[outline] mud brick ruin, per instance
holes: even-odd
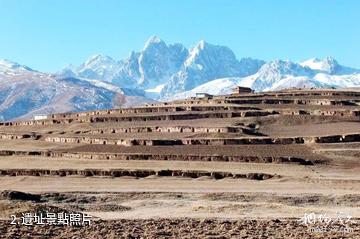
[[[9,213],[16,214],[37,210],[72,211],[88,213],[94,216],[93,229],[81,227],[80,233],[96,239],[100,228],[107,227],[105,232],[117,230],[122,233],[126,224],[133,235],[142,230],[152,230],[158,238],[172,231],[187,230],[196,223],[201,230],[205,227],[217,228],[215,234],[222,230],[236,238],[244,234],[244,228],[257,224],[251,231],[262,234],[265,227],[273,234],[264,234],[270,238],[280,231],[293,238],[294,230],[299,234],[298,238],[311,238],[315,235],[298,223],[298,217],[314,210],[328,212],[349,209],[353,217],[359,220],[360,162],[360,90],[308,89],[294,89],[275,92],[255,93],[250,89],[239,89],[234,94],[218,96],[200,94],[192,98],[148,105],[141,107],[52,114],[34,119],[0,123],[0,207],[4,209],[0,214],[0,234],[21,235],[29,228],[38,232],[48,227],[13,227],[7,222]],[[54,227],[49,230],[63,233],[61,238],[74,234],[72,227]],[[343,234],[332,232],[322,238],[341,238]],[[172,224],[165,231],[160,229],[165,223]],[[360,235],[360,230],[356,227],[351,236]],[[293,228],[279,231],[280,227]],[[228,229],[231,222],[234,229]],[[108,238],[118,238],[112,234]]]
[[[0,139],[3,145],[0,153],[0,157],[40,158],[46,160],[63,158],[72,160],[87,159],[85,160],[178,161],[277,163],[291,163],[309,165],[326,160],[323,156],[309,150],[309,146],[333,143],[347,143],[360,142],[360,129],[350,125],[360,120],[360,92],[352,91],[301,89],[284,91],[263,93],[241,92],[228,95],[185,99],[133,108],[114,109],[69,113],[53,114],[44,119],[0,123]],[[138,169],[135,164],[131,170],[114,168],[104,169],[95,169],[47,168],[43,169],[31,168],[23,169],[14,167],[0,170],[0,175],[63,176],[71,175],[120,177],[126,175],[138,177],[146,177],[151,175],[193,177],[209,176],[214,178],[237,177],[260,179],[268,179],[275,175],[260,174],[256,176],[231,172],[219,172],[216,168],[206,171],[188,169],[184,170],[154,169]],[[318,125],[323,125],[326,129],[320,131]]]

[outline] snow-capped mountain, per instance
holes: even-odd
[[[343,75],[356,73],[360,73],[360,70],[340,65],[334,58],[329,56],[321,60],[317,58],[312,58],[301,63],[299,64],[304,67],[306,66],[316,71],[318,71],[322,73],[326,73],[332,75]]]
[[[112,59],[111,57],[98,54],[99,55],[95,55],[90,58],[76,70],[78,76],[85,78],[96,79],[110,82],[115,74],[117,73],[122,64]]]
[[[152,36],[145,44],[144,48],[139,52],[131,52],[128,58],[118,61],[113,60],[111,57],[100,55],[96,55],[91,57],[84,63],[78,67],[68,67],[57,73],[59,76],[73,76],[106,81],[111,82],[123,88],[130,88],[146,90],[147,89],[154,89],[160,85],[164,85],[171,77],[173,75],[180,70],[184,61],[188,55],[188,51],[182,44],[172,44],[168,45],[158,37]]]
[[[203,92],[216,95],[230,93],[232,88],[238,85],[252,88],[256,91],[270,91],[296,87],[297,88],[309,88],[313,87],[318,88],[331,88],[329,87],[341,88],[360,87],[360,71],[352,68],[340,65],[337,61],[330,57],[328,57],[322,60],[317,60],[311,59],[300,64],[294,63],[290,61],[276,60],[264,64],[255,74],[245,77],[239,77],[216,79],[196,87],[188,91],[182,92],[166,98],[164,99],[177,99],[195,96],[196,92]]]
[[[6,76],[22,74],[24,72],[28,72],[35,71],[30,68],[26,66],[10,61],[11,60],[0,59],[0,74],[3,75],[8,75]]]
[[[288,76],[295,77],[300,77],[298,76],[307,77],[312,77],[314,73],[310,68],[306,67],[302,67],[301,65],[288,61],[279,60],[275,60],[265,64],[260,68],[258,72],[241,80],[241,84],[245,86],[250,87],[258,91],[270,90],[273,86],[283,79],[290,77]]]
[[[257,91],[275,90],[292,87],[354,87],[359,86],[359,78],[360,70],[340,65],[333,57],[327,57],[321,60],[313,58],[300,63],[293,62],[286,60],[277,60],[266,62],[262,60],[247,58],[237,59],[231,49],[225,46],[214,45],[202,40],[188,51],[182,44],[167,44],[159,38],[155,36],[149,39],[141,51],[131,53],[127,59],[117,61],[107,57],[99,55],[92,57],[79,67],[67,68],[61,71],[60,75],[65,76],[89,78],[110,82],[132,94],[136,94],[162,100],[176,98],[192,94],[196,91],[213,92],[209,87],[217,87],[219,92],[228,92],[229,78],[234,83],[250,87]]]
[[[159,85],[163,84],[168,81],[168,79],[180,69],[184,60],[188,54],[188,50],[181,44],[172,44],[168,45],[158,37],[154,36],[147,41],[141,52],[132,52],[128,58],[124,60],[124,64],[118,73],[114,76],[113,81],[116,84],[123,87],[133,88],[148,89],[155,88]]]
[[[0,120],[5,120],[22,117],[30,117],[33,113],[75,111],[116,107],[118,102],[128,106],[156,100],[170,100],[194,96],[198,92],[214,94],[228,94],[237,85],[249,87],[257,91],[268,91],[296,87],[333,87],[337,88],[360,87],[360,70],[341,65],[333,57],[327,57],[323,59],[312,58],[301,63],[297,63],[286,60],[275,60],[267,62],[261,60],[249,58],[242,58],[238,60],[230,48],[201,41],[189,50],[180,43],[168,44],[159,38],[155,36],[149,39],[140,51],[132,51],[126,59],[117,60],[107,56],[99,54],[91,57],[78,67],[70,65],[54,75],[46,74],[7,60],[0,60]]]
[[[172,100],[183,99],[193,97],[197,96],[196,95],[196,93],[207,93],[213,95],[218,95],[229,94],[233,91],[231,90],[236,87],[239,83],[242,78],[240,77],[231,77],[227,78],[222,78],[210,81],[196,87],[188,91],[183,92],[172,95],[167,97],[163,97],[162,100]]]
[[[223,77],[234,77],[247,76],[256,73],[265,62],[263,61],[250,58],[244,58],[239,61],[236,58],[234,53],[227,47],[223,46],[213,45],[204,41],[200,41],[197,45],[189,50],[179,43],[171,44],[167,44],[159,38],[155,36],[149,39],[141,51],[137,52],[131,52],[128,58],[122,60],[116,61],[109,57],[99,56],[98,55],[90,58],[84,63],[78,67],[68,67],[59,72],[58,75],[63,76],[79,77],[96,79],[110,82],[122,88],[133,89],[142,94],[157,99],[161,95],[165,97],[173,95],[175,93],[185,91],[212,80]],[[102,69],[107,69],[106,74],[103,73]]]
[[[75,78],[61,78],[48,74],[35,71],[25,66],[5,60],[0,60],[0,121],[10,120],[20,118],[32,118],[34,114],[44,113],[78,111],[97,109],[103,109],[124,106],[130,106],[150,101],[142,97],[126,96],[120,88],[105,82],[94,80],[87,80]]]
[[[108,56],[98,54],[92,56],[82,64],[78,68],[71,65],[58,72],[57,75],[63,78],[66,77],[78,77],[92,79],[100,80],[108,82],[111,82],[114,77],[118,72],[122,66],[122,62],[118,62]]]
[[[201,40],[195,47],[191,49],[188,56],[185,61],[181,70],[171,77],[170,81],[165,85],[161,93],[163,96],[167,97],[176,93],[190,90],[202,84],[214,79],[226,77],[245,76],[255,73],[264,62],[259,60],[255,60],[248,58],[241,61],[237,60],[234,54],[228,47],[213,45]]]
[[[325,59],[316,61],[312,60],[305,61],[306,63],[299,64],[288,61],[277,60],[269,62],[263,65],[257,73],[253,75],[244,78],[239,81],[239,84],[245,86],[250,87],[257,91],[264,91],[279,90],[294,87],[300,88],[307,87],[332,87],[339,88],[360,86],[360,77],[359,70],[339,65],[336,60],[330,57],[326,57]],[[308,64],[311,62],[316,62],[316,64]]]

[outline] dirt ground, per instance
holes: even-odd
[[[283,96],[273,93],[238,96],[238,99],[258,99],[309,100],[306,104],[289,103],[283,104],[266,103],[243,104],[239,103],[217,104],[205,101],[200,104],[193,104],[198,108],[217,105],[250,107],[249,111],[272,112],[266,116],[239,117],[236,110],[227,109],[229,115],[219,114],[225,110],[214,110],[192,111],[193,119],[173,120],[161,120],[92,122],[88,121],[14,126],[0,125],[0,165],[0,238],[317,238],[360,238],[360,118],[360,96],[347,91],[300,92],[300,96],[291,91],[291,95]],[[222,138],[227,137],[240,137],[256,139],[271,137],[275,140],[282,137],[329,137],[326,142],[294,141],[290,143],[268,144],[253,140],[243,144],[225,145],[209,145],[201,141],[188,145],[132,145],[128,146],[91,143],[45,142],[46,137],[81,137],[113,139],[129,139],[136,138],[181,139]],[[84,213],[91,216],[91,225],[77,226],[11,224],[11,215],[22,216],[26,213],[63,212]],[[244,131],[240,133],[184,132],[168,132],[110,133],[105,130],[132,127],[161,127],[181,127],[244,127]],[[168,113],[129,113],[124,116],[135,116],[178,115],[189,112],[171,112],[171,106]],[[315,215],[315,223],[304,223],[300,220],[306,216]],[[304,115],[289,114],[288,110],[307,111]],[[179,106],[186,107],[190,104],[186,101],[174,103],[174,107]],[[336,105],[321,105],[322,100],[330,100]],[[123,116],[118,113],[114,115],[100,114],[93,117]],[[196,118],[199,114],[208,114],[210,118]],[[22,134],[27,136],[22,139],[15,139]],[[330,219],[332,223],[326,223],[324,218]],[[232,96],[227,99],[237,99]]]

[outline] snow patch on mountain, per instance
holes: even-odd
[[[46,114],[58,112],[81,111],[87,110],[104,109],[117,107],[132,106],[139,103],[155,102],[140,96],[126,96],[120,88],[109,83],[101,81],[70,77],[62,78],[61,77],[39,72],[18,64],[1,61],[0,86],[0,120],[8,120],[28,118],[32,118],[34,114],[44,113]],[[12,71],[15,74],[7,74]]]
[[[172,76],[170,80],[165,86],[161,93],[162,97],[165,98],[177,93],[190,90],[198,86],[214,79],[228,77],[236,77],[245,76],[256,72],[264,62],[264,61],[247,58],[241,61],[237,60],[234,53],[226,46],[213,45],[204,41],[200,41],[195,47],[191,49],[187,58],[184,63],[183,68],[173,76]]]
[[[333,75],[324,72],[324,67],[320,72],[319,68],[312,69],[307,65],[303,66],[300,64],[294,63],[290,61],[274,60],[263,65],[255,74],[245,77],[239,77],[216,79],[196,87],[190,90],[167,97],[162,98],[162,100],[178,99],[183,98],[194,97],[198,93],[207,93],[215,95],[225,94],[229,94],[234,87],[237,86],[249,87],[258,92],[263,91],[270,91],[279,90],[296,87],[297,88],[328,88],[332,87],[337,88],[341,88],[360,87],[360,74],[354,69],[352,74],[344,75]],[[345,68],[347,71],[353,68],[341,67],[343,73]]]
[[[105,81],[110,82],[122,88],[145,89],[151,89],[168,81],[175,73],[179,71],[188,54],[188,50],[181,44],[170,44],[168,45],[158,37],[155,36],[150,38],[140,52],[131,52],[129,56],[125,60],[116,61],[110,57],[102,55],[96,55],[91,57],[84,63],[78,67],[72,68],[68,67],[59,72],[58,75],[63,76],[72,76]]]
[[[323,61],[318,59],[319,58],[313,58],[309,59],[299,64],[302,65],[304,67],[309,67],[310,69],[322,71],[326,71],[326,66],[325,68],[324,63]]]
[[[152,36],[145,44],[142,50],[138,52],[133,52],[125,59],[120,61],[116,61],[109,57],[101,55],[96,55],[88,59],[85,63],[78,67],[68,67],[59,72],[58,75],[69,77],[79,77],[100,80],[113,83],[121,88],[140,90],[146,92],[154,98],[162,96],[170,96],[176,93],[185,91],[217,78],[247,76],[256,73],[265,62],[263,61],[250,58],[244,58],[239,61],[236,58],[234,53],[227,47],[223,46],[213,45],[202,40],[194,47],[189,50],[179,43],[171,44],[167,44],[157,36]]]
[[[194,89],[176,94],[167,98],[162,98],[163,101],[170,100],[183,99],[193,97],[197,96],[196,95],[196,93],[207,93],[213,95],[217,95],[230,94],[232,91],[239,83],[242,78],[235,77],[231,77],[229,78],[223,78],[210,81],[194,88]]]
[[[214,45],[202,40],[189,50],[180,43],[168,44],[158,37],[154,36],[148,40],[140,51],[132,51],[126,59],[116,60],[108,56],[99,54],[92,56],[79,66],[70,65],[54,75],[46,74],[7,60],[0,60],[0,117],[8,119],[20,117],[36,110],[61,111],[95,109],[117,106],[113,101],[119,102],[123,105],[130,105],[134,102],[149,101],[147,98],[167,100],[191,97],[197,93],[228,94],[237,85],[249,87],[257,91],[268,91],[296,87],[334,87],[338,88],[351,87],[360,87],[360,70],[341,65],[332,57],[327,57],[323,59],[312,58],[301,63],[297,63],[286,60],[275,60],[267,62],[261,60],[249,58],[242,58],[238,60],[232,50],[226,46]]]
[[[317,58],[312,58],[301,63],[299,64],[304,67],[308,67],[313,70],[315,70],[322,73],[326,73],[332,75],[336,74],[339,75],[343,75],[355,73],[360,73],[360,71],[356,69],[340,65],[333,57],[329,56],[321,60]]]
[[[154,93],[155,93],[159,94],[162,90],[164,88],[165,84],[161,84],[159,85],[154,88],[150,89],[146,89],[145,92]]]
[[[108,82],[111,82],[115,74],[118,72],[122,65],[122,63],[116,61],[110,57],[104,55],[98,54],[92,56],[88,59],[82,64],[78,67],[71,66],[67,67],[58,73],[59,76],[66,77],[78,77],[92,79],[100,80]]]
[[[26,66],[18,64],[18,63],[10,61],[11,60],[1,59],[0,60],[0,74],[14,75],[15,74],[21,74],[22,72],[33,71],[35,71]]]

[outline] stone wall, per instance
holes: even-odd
[[[313,162],[309,160],[297,157],[284,157],[260,156],[238,155],[234,156],[222,155],[207,155],[189,154],[185,155],[167,154],[132,153],[96,153],[78,152],[70,153],[72,152],[49,151],[24,151],[4,150],[0,150],[0,156],[37,156],[46,157],[61,158],[76,159],[99,160],[137,160],[180,161],[223,161],[227,162],[260,163],[291,163],[305,165],[313,165]]]
[[[77,133],[86,134],[105,134],[128,133],[146,133],[150,132],[173,133],[192,133],[190,132],[199,133],[239,133],[248,132],[246,128],[240,126],[220,127],[204,127],[182,126],[146,126],[142,127],[138,127],[116,128],[110,128],[91,130],[81,131],[77,131]]]
[[[263,173],[252,173],[242,174],[229,172],[213,171],[185,170],[169,170],[171,169],[157,171],[153,170],[143,170],[139,169],[137,170],[119,169],[101,170],[103,169],[85,169],[81,170],[71,169],[60,169],[56,170],[40,169],[0,169],[0,176],[58,176],[62,177],[67,176],[79,176],[90,177],[94,176],[107,177],[131,177],[142,178],[154,175],[164,177],[184,177],[189,178],[210,177],[215,179],[232,178],[242,178],[256,180],[265,180],[274,177],[274,175]]]
[[[316,143],[328,143],[351,142],[360,142],[360,134],[349,134],[347,135],[339,135],[315,137],[283,137],[279,138],[263,137],[252,137],[230,138],[195,138],[173,139],[118,139],[96,138],[80,136],[78,137],[71,137],[49,136],[45,137],[45,141],[57,143],[70,143],[74,144],[78,143],[87,144],[120,145],[127,146],[142,145],[146,146],[161,145],[237,145],[260,144],[293,144]]]
[[[23,121],[7,123],[0,123],[0,126],[13,126],[36,125],[66,124],[75,123],[85,123],[108,122],[121,122],[144,121],[174,120],[189,120],[193,119],[216,118],[224,118],[241,117],[245,117],[264,116],[277,114],[277,111],[269,111],[253,110],[251,111],[238,111],[234,112],[230,111],[208,112],[192,112],[172,114],[137,115],[129,116],[124,115],[114,116],[96,116],[81,118],[70,118],[42,120],[32,121]]]
[[[10,140],[17,139],[33,139],[35,140],[40,138],[41,136],[37,134],[33,133],[23,134],[16,134],[4,133],[0,133],[0,139],[6,139]]]

